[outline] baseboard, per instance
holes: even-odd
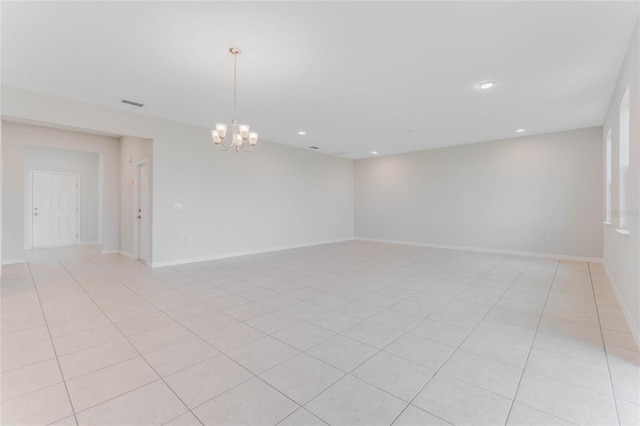
[[[122,250],[119,251],[120,254],[125,256],[131,259],[134,259],[134,257],[133,253],[132,253]]]
[[[297,244],[284,246],[280,246],[263,249],[252,250],[214,255],[207,256],[166,261],[152,262],[151,264],[151,268],[170,266],[214,260],[251,255],[299,248],[342,242],[354,240],[351,238],[347,238],[345,239],[330,240],[318,242]]]
[[[630,313],[629,309],[622,294],[621,294],[617,284],[606,262],[603,262],[605,272],[610,282],[612,288],[619,304],[620,305],[627,323],[630,329],[635,341],[637,346],[640,348],[640,332],[639,325],[635,321]]]
[[[422,247],[445,249],[467,251],[486,253],[512,255],[562,260],[598,263],[603,263],[603,259],[599,258],[576,256],[557,254],[520,251],[474,247],[424,243],[405,241],[365,238],[356,237],[354,240],[384,243],[406,245]]]
[[[2,265],[7,265],[14,264],[25,263],[26,262],[26,258],[17,258],[15,259],[6,259],[2,260]]]
[[[112,249],[108,250],[102,250],[102,252],[101,253],[105,255],[110,254],[119,254],[120,252],[120,250],[118,249]]]
[[[79,242],[78,244],[79,246],[92,245],[97,245],[101,244],[97,241],[90,241],[86,242]]]

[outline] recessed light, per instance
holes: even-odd
[[[485,90],[494,87],[495,83],[496,82],[490,81],[486,81],[478,84],[478,87],[481,89]]]
[[[306,131],[302,130],[300,130],[299,132],[298,130],[298,135],[306,135]]]
[[[525,131],[525,129],[516,129],[515,132],[517,133],[521,133]]]
[[[374,154],[378,154],[378,151],[371,151],[370,153],[376,155]]]

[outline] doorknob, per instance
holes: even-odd
[[[36,212],[35,211],[34,216],[38,216],[38,213]]]
[[[137,216],[138,219],[142,218],[140,217],[142,216]]]

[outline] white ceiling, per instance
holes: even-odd
[[[241,121],[251,124],[263,139],[300,147],[319,146],[324,153],[346,152],[348,158],[363,158],[378,150],[381,155],[513,137],[516,128],[526,128],[524,135],[601,125],[639,13],[637,2],[141,2],[2,2],[2,84],[207,127],[232,119],[232,56],[226,49],[235,45],[244,51],[238,59],[238,86]],[[496,87],[487,91],[478,90],[476,84],[485,80],[496,80]],[[145,103],[143,110],[119,103],[122,98]],[[309,132],[305,137],[297,134],[301,128]]]

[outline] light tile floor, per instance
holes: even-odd
[[[640,355],[601,264],[597,264],[361,242],[349,242],[165,268],[153,269],[119,255],[101,255],[97,246],[30,251],[27,264],[4,266],[1,290],[2,326],[2,425],[65,424],[280,425],[489,425],[640,424]]]

